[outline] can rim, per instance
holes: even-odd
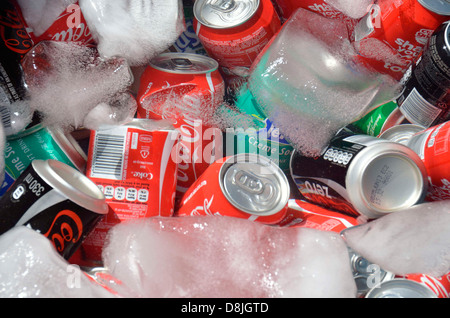
[[[217,25],[209,23],[203,18],[202,12],[206,2],[212,2],[208,0],[196,0],[194,3],[193,10],[194,18],[202,25],[214,29],[224,29],[233,28],[241,25],[245,23],[253,17],[257,11],[261,4],[259,0],[247,0],[247,2],[255,2],[255,5],[253,9],[245,18],[240,21],[226,25],[220,26],[222,25]]]
[[[350,201],[358,212],[370,218],[377,218],[409,207],[419,202],[424,199],[428,187],[426,167],[418,155],[411,149],[403,144],[382,140],[382,142],[373,144],[362,150],[355,159],[350,163],[345,180],[346,186]],[[417,182],[415,186],[417,188],[414,194],[409,193],[410,197],[406,199],[397,201],[401,202],[395,207],[387,209],[375,206],[370,200],[364,192],[363,184],[365,184],[366,174],[371,165],[378,160],[387,157],[393,157],[401,160],[406,164],[413,168],[412,172]]]
[[[389,128],[379,135],[378,138],[384,139],[395,142],[406,144],[411,137],[416,133],[423,131],[425,128],[422,126],[414,124],[401,124]]]
[[[419,294],[421,294],[423,298],[437,298],[437,295],[433,293],[431,289],[417,282],[404,278],[396,278],[382,282],[378,285],[373,288],[366,294],[365,298],[396,298],[394,297],[377,297],[379,296],[383,296],[383,292],[388,289],[397,287],[397,289],[401,288],[404,290],[415,291]],[[405,296],[400,295],[396,295],[401,298],[405,298]],[[421,298],[418,294],[415,298]]]
[[[288,203],[290,194],[288,181],[286,176],[279,166],[275,164],[272,160],[260,155],[251,153],[241,153],[228,157],[222,165],[219,171],[218,176],[220,188],[226,199],[236,208],[246,213],[257,216],[268,216],[273,215],[281,211]],[[280,194],[276,201],[278,201],[274,207],[266,211],[259,212],[253,211],[238,203],[228,192],[223,181],[224,181],[224,177],[228,169],[234,164],[239,162],[244,163],[253,163],[260,164],[271,169],[277,176],[277,179],[280,185]]]
[[[162,53],[157,56],[150,61],[149,64],[152,68],[168,73],[181,74],[204,74],[213,72],[218,69],[219,65],[217,61],[209,57],[203,55],[190,53],[178,52],[165,52],[167,53]],[[175,58],[185,58],[190,60],[194,62],[201,63],[207,67],[205,70],[186,70],[188,69],[180,70],[173,70],[162,67],[156,64],[159,61],[163,61]]]
[[[41,178],[45,181],[57,191],[72,201],[87,209],[100,214],[107,214],[109,210],[109,207],[103,194],[96,184],[78,170],[68,165],[53,159],[42,160],[38,159],[32,161],[32,165]]]
[[[447,0],[418,0],[419,3],[428,10],[429,10],[437,14],[445,16],[450,16],[450,2]]]

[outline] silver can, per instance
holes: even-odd
[[[378,136],[379,138],[407,145],[409,141],[413,135],[424,130],[423,126],[412,124],[399,124],[388,129]]]
[[[365,298],[437,298],[437,295],[433,293],[430,289],[423,285],[417,282],[406,279],[400,278],[396,278],[391,280],[383,282],[378,286],[373,288],[366,294]]]
[[[342,132],[333,138],[328,146],[319,157],[315,158],[303,156],[298,151],[294,151],[290,161],[291,175],[299,191],[307,201],[321,205],[355,217],[362,215],[369,219],[377,218],[392,212],[407,208],[423,201],[428,186],[426,169],[421,159],[413,150],[402,144],[366,135],[357,135],[347,132]]]

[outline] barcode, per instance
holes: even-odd
[[[115,135],[104,133],[97,133],[95,137],[95,141],[92,159],[91,177],[118,180],[122,179],[124,155],[125,151],[125,135]]]
[[[430,127],[442,111],[434,105],[430,103],[422,97],[418,91],[414,88],[407,97],[399,108],[408,121],[415,124],[421,125],[425,127]]]
[[[4,106],[0,106],[0,114],[2,123],[4,128],[11,128],[11,117],[10,113],[9,108]]]

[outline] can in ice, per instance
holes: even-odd
[[[88,261],[100,261],[105,238],[111,227],[117,224],[127,220],[157,216],[173,216],[177,169],[176,156],[173,150],[179,136],[178,132],[166,121],[154,121],[147,119],[135,119],[126,124],[115,126],[105,126],[98,130],[91,131],[86,174],[102,191],[111,210],[99,223],[81,246],[83,257]]]
[[[450,18],[450,5],[449,1],[423,0],[382,0],[375,3],[365,17],[360,20],[354,29],[354,37],[363,62],[368,64],[379,72],[387,74],[398,80],[402,78],[410,66],[418,60],[433,31]],[[379,54],[387,51],[393,56],[387,59],[379,58]]]
[[[431,36],[420,60],[412,69],[411,75],[405,83],[403,91],[397,100],[400,110],[408,121],[414,124],[421,125],[427,128],[441,123],[450,119],[449,106],[450,108],[450,96],[449,92],[450,88],[450,47],[449,43],[450,37],[450,23],[442,23]],[[448,6],[450,12],[450,3],[446,2]]]
[[[51,241],[60,255],[67,259],[77,250],[84,239],[92,230],[102,217],[110,211],[103,194],[94,183],[79,171],[57,160],[49,159],[47,160],[34,160],[9,189],[0,200],[0,235],[15,226],[27,226],[41,233]]]
[[[140,87],[137,99],[139,103],[137,114],[137,118],[164,119],[170,120],[180,134],[178,165],[177,190],[177,199],[181,197],[192,184],[211,163],[222,157],[222,131],[207,123],[212,117],[216,109],[223,101],[225,93],[225,85],[223,79],[218,70],[218,63],[213,59],[205,56],[185,53],[164,53],[153,59],[142,75]]]
[[[289,191],[289,183],[285,175],[278,166],[264,156],[253,154],[238,154],[217,161],[210,166],[190,188],[185,194],[178,209],[175,213],[176,216],[211,215],[218,215],[242,218],[266,224],[276,224],[284,218],[288,207]]]
[[[196,0],[194,7],[194,28],[208,55],[218,61],[225,80],[230,87],[240,86],[241,82],[249,75],[249,70],[257,56],[281,27],[281,22],[275,10],[271,0],[217,0],[213,1],[201,0]]]
[[[56,160],[75,168],[84,174],[86,166],[87,156],[78,143],[70,134],[66,133],[61,129],[57,127],[45,126],[38,124],[18,134],[14,135],[8,137],[5,143],[5,178],[0,190],[1,197],[6,191],[31,163],[35,159],[45,160],[50,159]]]
[[[409,207],[422,201],[426,193],[427,185],[427,176],[425,166],[417,154],[406,145],[366,135],[357,135],[343,130],[330,141],[329,146],[325,148],[320,156],[315,158],[303,156],[298,151],[294,151],[291,160],[291,174],[300,192],[307,201],[318,204],[355,217],[362,215],[369,219],[377,218],[392,212]]]
[[[432,201],[437,200],[443,200],[450,199],[450,183],[449,179],[450,165],[450,121],[423,130],[413,135],[409,140],[407,145],[418,154],[424,163],[427,172],[429,185],[426,200]]]
[[[391,100],[390,102],[380,105],[368,113],[358,120],[350,124],[362,133],[373,136],[378,136],[385,131],[390,128],[407,122],[404,117],[404,116],[400,111],[396,102]]]
[[[233,120],[233,118],[241,118],[241,116],[248,117],[249,127],[232,127],[227,128],[224,137],[224,154],[227,156],[242,153],[253,153],[262,155],[267,157],[280,166],[283,171],[287,173],[290,171],[289,165],[291,156],[293,151],[293,147],[285,137],[281,134],[279,129],[264,114],[246,85],[244,85],[241,90],[234,105],[236,109],[230,107],[224,108],[229,114],[225,116],[226,119],[229,115],[234,126],[239,126],[239,120]]]
[[[450,298],[450,272],[440,277],[436,277],[425,274],[408,274],[403,277],[407,279],[418,283],[427,287],[439,298]]]
[[[412,137],[414,135],[424,130],[424,127],[419,125],[409,124],[402,124],[391,127],[378,136],[378,138],[389,140],[394,142],[398,142],[403,144],[408,145],[409,141]]]
[[[303,200],[295,199],[289,199],[288,206],[288,210],[284,219],[277,224],[278,226],[287,227],[303,227],[326,231],[331,231],[339,233],[348,228],[358,225],[356,218],[334,211],[327,209],[323,207]]]
[[[369,290],[369,291],[365,296],[365,298],[437,298],[437,295],[428,287],[418,282],[404,278],[396,278],[384,281],[379,285]]]

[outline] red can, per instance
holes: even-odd
[[[294,199],[290,199],[288,203],[288,210],[285,218],[277,225],[285,227],[304,227],[327,231],[333,231],[339,233],[348,228],[358,225],[357,219],[353,217],[336,212],[314,204],[302,200]]]
[[[450,181],[448,180],[450,175],[450,121],[429,128],[415,134],[408,141],[407,146],[417,153],[424,163],[427,171],[429,184],[426,200],[430,201],[450,199]]]
[[[199,176],[203,173],[210,164],[222,157],[222,145],[221,130],[213,127],[207,123],[212,117],[217,107],[222,104],[225,93],[225,85],[218,69],[218,63],[211,58],[200,55],[184,53],[165,53],[152,60],[150,64],[145,70],[141,78],[137,99],[139,104],[137,112],[137,118],[166,119],[171,121],[180,134],[178,165],[177,188],[176,196],[178,200]]]
[[[423,285],[431,289],[434,294],[439,298],[450,298],[450,273],[446,274],[441,277],[437,277],[431,276],[424,274],[410,274],[405,276],[406,279],[414,281]]]
[[[241,80],[248,75],[250,67],[257,56],[281,27],[281,22],[271,0],[249,0],[235,1],[231,0],[219,1],[196,0],[194,7],[194,29],[208,54],[219,62],[221,71],[227,83],[232,87],[239,85]]]
[[[289,196],[289,184],[285,175],[279,167],[267,158],[256,154],[240,154],[221,159],[212,164],[189,189],[182,198],[179,207],[174,216],[216,215],[242,218],[267,224],[276,224],[284,218],[287,212]]]
[[[177,170],[175,146],[180,134],[166,121],[156,121],[145,119],[135,119],[125,125],[107,127],[91,132],[86,173],[87,177],[95,183],[102,191],[112,211],[106,215],[82,245],[84,257],[89,260],[99,261],[101,257],[101,252],[107,233],[111,227],[126,220],[158,216],[172,216],[174,211],[174,202]]]
[[[355,44],[363,63],[380,72],[391,76],[395,79],[400,80],[411,65],[418,60],[427,42],[436,28],[449,19],[450,11],[450,3],[447,1],[425,0],[379,0],[371,9],[366,16],[359,21],[354,31]]]

